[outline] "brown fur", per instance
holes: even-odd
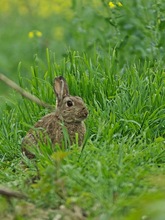
[[[86,129],[85,125],[83,121],[88,115],[88,111],[83,101],[80,97],[76,96],[72,96],[69,94],[69,90],[66,82],[64,78],[60,76],[60,77],[55,78],[54,85],[54,90],[57,97],[56,109],[55,112],[46,115],[42,118],[35,124],[33,129],[30,129],[26,136],[24,138],[22,144],[22,149],[26,156],[30,158],[34,157],[34,155],[28,151],[28,147],[34,146],[38,146],[39,143],[46,143],[50,140],[52,145],[59,144],[62,148],[62,143],[64,143],[64,128],[67,132],[70,140],[70,144],[76,143],[76,132],[78,135],[78,145],[82,145]]]

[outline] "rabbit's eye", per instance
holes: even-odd
[[[73,102],[69,100],[68,102],[67,100],[67,106],[69,107],[73,106]]]

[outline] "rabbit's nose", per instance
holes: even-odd
[[[88,111],[84,106],[83,111],[83,116],[86,117],[88,116]]]

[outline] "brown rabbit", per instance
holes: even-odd
[[[22,149],[24,153],[27,157],[31,158],[36,157],[32,153],[28,151],[28,147],[34,146],[34,147],[39,145],[39,143],[48,143],[49,140],[54,146],[57,142],[61,148],[64,142],[64,127],[67,132],[68,136],[70,140],[70,144],[76,143],[76,132],[78,135],[78,144],[81,145],[83,141],[86,130],[85,124],[84,124],[83,120],[87,118],[88,114],[88,111],[83,101],[80,97],[76,96],[71,96],[69,93],[69,89],[64,77],[60,76],[55,78],[54,83],[54,91],[56,95],[56,111],[46,115],[37,122],[34,126],[34,128],[30,129],[26,136],[24,138],[22,142]]]

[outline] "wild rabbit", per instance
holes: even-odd
[[[30,129],[24,138],[22,142],[22,149],[24,154],[29,158],[36,157],[27,148],[33,146],[38,147],[40,143],[46,143],[51,142],[52,146],[58,143],[61,148],[64,144],[64,128],[66,129],[68,136],[70,140],[70,144],[76,143],[76,132],[78,135],[78,145],[82,145],[86,129],[85,125],[83,121],[88,117],[88,111],[85,104],[81,98],[77,96],[71,96],[69,93],[69,89],[65,79],[61,76],[55,78],[54,83],[54,90],[56,97],[56,111],[46,115],[37,122],[34,126],[34,128]]]

